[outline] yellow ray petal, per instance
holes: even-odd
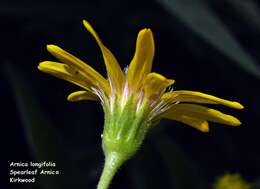
[[[172,115],[177,116],[188,116],[193,118],[197,118],[214,122],[224,124],[233,126],[237,126],[241,125],[241,122],[236,118],[230,115],[228,115],[216,110],[202,106],[194,104],[177,104],[175,105],[174,105],[165,113],[168,117]]]
[[[165,118],[178,121],[188,125],[203,132],[209,132],[209,127],[208,122],[204,119],[197,118],[191,117],[184,115],[181,116],[177,114],[165,114]]]
[[[179,90],[179,91],[168,92],[163,95],[162,98],[164,100],[170,100],[173,102],[189,102],[198,103],[217,104],[221,104],[232,108],[239,109],[243,109],[244,107],[240,103],[223,99],[211,95],[205,94],[200,92],[183,90]]]
[[[139,90],[139,87],[142,86],[144,78],[145,78],[147,74],[151,72],[152,67],[152,63],[154,55],[154,49],[155,51],[153,36],[152,31],[149,29],[144,29],[139,32],[136,43],[136,48],[134,56],[129,66],[127,74],[127,78],[129,85],[132,89],[133,90]]]
[[[154,73],[149,73],[146,77],[144,83],[144,88],[145,96],[147,96],[149,98],[157,98],[161,96],[165,91],[165,89],[174,83],[174,80],[172,80],[168,79],[161,75],[153,72]]]
[[[38,67],[39,70],[52,75],[59,78],[63,79],[79,86],[87,90],[91,90],[91,85],[87,80],[83,80],[76,70],[68,66],[68,65],[56,62],[48,61],[44,61],[39,64]]]
[[[72,102],[84,100],[88,100],[97,101],[99,100],[98,96],[90,91],[78,91],[74,92],[69,95],[68,94],[67,100]]]
[[[98,89],[102,89],[106,94],[109,94],[110,92],[109,86],[107,80],[90,66],[85,63],[76,57],[67,52],[59,47],[54,45],[47,45],[47,50],[54,56],[61,61],[67,64],[71,67],[78,71],[80,74],[84,75],[86,79],[90,81],[92,85],[93,86]]]
[[[83,20],[83,23],[85,27],[92,35],[95,39],[99,46],[102,52],[108,76],[111,82],[112,88],[116,90],[117,92],[121,92],[123,90],[123,86],[125,81],[125,76],[118,63],[116,59],[110,50],[104,46],[101,40],[96,32],[90,24],[85,20]]]

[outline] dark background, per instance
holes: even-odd
[[[42,73],[37,70],[38,63],[45,60],[56,60],[46,52],[46,44],[56,44],[86,61],[105,76],[105,69],[100,50],[91,36],[84,28],[82,24],[83,19],[90,21],[105,43],[117,57],[122,67],[128,65],[134,53],[136,37],[139,30],[146,27],[151,28],[154,34],[156,49],[153,70],[175,80],[174,90],[183,89],[200,91],[224,98],[241,102],[246,108],[242,111],[221,107],[217,108],[238,117],[243,123],[240,128],[230,127],[212,123],[210,132],[205,134],[180,123],[169,121],[162,121],[155,129],[150,132],[138,154],[123,166],[114,179],[111,188],[139,189],[152,188],[174,188],[178,189],[195,188],[210,188],[217,177],[227,172],[238,173],[256,188],[258,187],[260,172],[259,124],[260,86],[259,55],[260,43],[260,6],[258,1],[212,0],[166,0],[122,1],[84,0],[65,1],[0,0],[1,27],[0,31],[1,47],[0,91],[1,103],[1,159],[7,170],[3,172],[0,188],[42,189],[49,188],[95,188],[102,170],[103,160],[100,137],[103,126],[103,114],[101,106],[97,103],[88,101],[72,103],[66,101],[66,95],[80,88],[67,82]],[[9,184],[8,175],[9,165],[12,161],[16,162],[35,161],[54,161],[61,172],[60,176],[48,176],[38,177],[36,184]]]

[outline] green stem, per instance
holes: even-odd
[[[109,186],[115,174],[119,168],[122,164],[124,160],[120,154],[116,152],[111,152],[107,154],[106,153],[105,163],[102,174],[99,181],[97,188],[98,189],[108,189]]]

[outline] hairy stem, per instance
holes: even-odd
[[[124,160],[120,154],[116,152],[111,152],[107,154],[106,153],[105,163],[102,174],[99,181],[97,188],[98,189],[108,189],[109,186],[115,174],[119,168],[122,164]]]

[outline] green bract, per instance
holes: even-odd
[[[140,107],[137,110],[136,104],[132,98],[129,98],[123,107],[120,102],[121,101],[116,100],[111,108],[105,108],[105,123],[103,135],[102,139],[104,152],[107,154],[114,152],[121,154],[125,160],[131,157],[137,151],[141,144],[146,134],[152,123],[148,118],[149,114],[149,105],[146,103],[142,103]]]

